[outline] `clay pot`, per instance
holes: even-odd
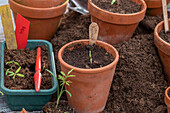
[[[147,9],[146,13],[147,15],[156,16],[156,15],[161,16],[162,14],[162,0],[143,0],[145,1],[147,5]],[[167,0],[167,4],[168,4],[168,0]]]
[[[40,8],[47,8],[54,7],[61,4],[62,3],[64,2],[60,0],[13,0],[16,2],[23,5],[31,7]]]
[[[159,32],[164,29],[164,21],[163,21],[158,24],[157,25],[155,28],[154,33],[154,42],[156,46],[158,49],[159,55],[162,62],[164,68],[164,72],[165,72],[168,83],[170,84],[170,69],[169,71],[170,67],[170,44],[166,42],[159,36]],[[169,20],[169,27],[170,25],[170,18]]]
[[[170,113],[170,97],[168,95],[169,90],[170,92],[170,87],[168,87],[165,92],[165,99],[164,97],[165,101],[164,99],[166,106],[167,104],[167,109],[168,113]]]
[[[50,40],[57,30],[60,24],[60,21],[62,16],[66,10],[67,9],[68,1],[69,0],[59,0],[64,3],[63,4],[55,7],[47,8],[36,8],[25,6],[15,2],[16,1],[10,0],[9,1],[10,6],[13,11],[13,13],[15,21],[16,21],[17,13],[21,14],[23,16],[28,20],[30,21],[30,27],[29,34],[28,38],[31,39],[39,39]]]
[[[65,86],[66,89],[71,92],[72,96],[71,98],[68,94],[67,97],[69,105],[73,108],[75,108],[76,112],[81,113],[96,113],[101,112],[104,110],[107,100],[112,81],[114,74],[115,70],[119,57],[117,50],[112,46],[111,45],[101,41],[97,41],[97,43],[96,44],[102,47],[107,51],[112,54],[115,59],[112,63],[108,65],[101,68],[92,69],[88,69],[78,68],[70,65],[65,62],[62,58],[65,48],[73,44],[80,44],[85,43],[82,45],[88,45],[89,44],[89,40],[77,40],[79,41],[74,41],[69,43],[65,45],[59,50],[58,57],[62,71],[66,73],[70,70],[74,68],[73,72],[70,74],[75,75],[77,76],[73,78],[69,78],[70,82],[71,80],[72,82],[69,87],[67,86]],[[71,47],[72,49],[74,48],[72,47]]]
[[[98,7],[89,0],[88,3],[88,9],[91,16],[92,21],[97,23],[99,27],[99,35],[98,39],[104,41],[113,45],[116,44],[121,43],[121,42],[129,40],[133,34],[135,30],[138,25],[139,22],[144,18],[146,10],[146,5],[144,1],[142,0],[132,0],[138,4],[142,4],[142,10],[139,12],[131,14],[125,14],[113,13],[102,9]]]

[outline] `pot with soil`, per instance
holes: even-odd
[[[159,55],[164,68],[164,72],[165,72],[168,83],[170,84],[170,69],[169,71],[170,67],[170,34],[169,32],[165,33],[164,30],[164,21],[163,21],[158,24],[157,25],[155,28],[154,33],[154,42],[156,46],[158,49]],[[169,27],[170,25],[170,18],[169,20]]]
[[[51,43],[47,41],[41,40],[28,40],[26,49],[18,50],[19,49],[10,50],[6,49],[6,44],[4,41],[1,45],[1,69],[0,67],[1,77],[0,88],[1,88],[6,97],[6,101],[8,105],[11,110],[22,110],[23,107],[27,110],[41,110],[44,105],[48,102],[49,102],[52,94],[56,92],[57,88],[57,82],[56,82],[54,77],[52,77],[49,73],[45,71],[45,69],[49,69],[50,70],[56,75],[56,73],[53,52]],[[37,47],[41,47],[42,60],[41,64],[41,71],[42,75],[41,86],[39,93],[35,91],[34,82],[35,67],[36,61],[36,49]]]
[[[162,0],[143,0],[145,1],[147,5],[147,9],[146,13],[147,15],[156,16],[156,15],[161,16],[162,14]],[[168,0],[166,0],[167,2],[168,5]]]
[[[142,0],[120,0],[120,4],[117,3],[118,0],[112,5],[111,4],[111,0],[110,1],[106,0],[89,0],[88,3],[88,9],[91,16],[92,21],[97,23],[99,26],[99,38],[97,39],[104,41],[113,45],[116,44],[129,40],[133,34],[140,21],[144,18],[146,10],[146,3]]]
[[[89,44],[89,40],[77,40],[79,41],[74,41],[69,43],[65,45],[59,50],[58,57],[60,63],[61,69],[63,72],[67,73],[69,70],[74,68],[73,72],[71,74],[75,75],[77,77],[71,78],[68,79],[72,82],[70,86],[65,86],[65,90],[66,88],[72,94],[71,98],[67,93],[67,97],[69,105],[73,108],[75,108],[76,113],[77,112],[88,113],[97,112],[101,112],[104,110],[107,100],[110,88],[114,74],[115,70],[119,57],[117,50],[112,46],[111,45],[101,41],[97,41],[95,45],[90,46]]]
[[[167,104],[167,109],[168,113],[170,113],[170,87],[168,87],[165,92],[165,99],[164,97],[165,101],[164,99],[166,106]]]
[[[23,16],[28,20],[30,21],[30,29],[28,38],[31,39],[39,39],[50,40],[57,30],[60,24],[60,21],[62,16],[66,10],[67,9],[68,1],[69,0],[60,0],[58,1],[50,7],[45,6],[38,4],[38,6],[36,5],[34,5],[38,7],[32,7],[33,4],[30,5],[32,6],[26,6],[18,3],[20,3],[19,0],[15,0],[19,2],[15,2],[14,0],[9,0],[9,2],[11,9],[12,9],[15,21],[16,21],[17,13],[21,14]],[[47,4],[47,0],[46,2],[43,4]],[[33,1],[37,3],[36,0]],[[48,4],[50,4],[49,2]]]

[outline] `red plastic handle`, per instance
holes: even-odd
[[[36,65],[35,68],[36,73],[34,75],[34,81],[36,93],[37,92],[41,91],[40,90],[42,76],[41,71],[41,49],[39,46],[37,49]]]

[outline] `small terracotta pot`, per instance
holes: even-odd
[[[170,113],[170,97],[168,95],[169,90],[170,92],[170,87],[168,87],[165,92],[165,99],[164,97],[165,101],[164,99],[166,106],[167,104],[167,109],[168,113]]]
[[[144,1],[142,0],[131,0],[138,4],[142,4],[142,9],[140,12],[129,14],[125,14],[113,13],[102,9],[98,7],[94,4],[93,4],[91,0],[89,0],[88,3],[88,8],[90,15],[91,13],[91,18],[93,22],[96,22],[99,26],[99,35],[98,39],[104,41],[113,45],[116,44],[121,43],[121,42],[129,40],[133,34],[136,28],[137,27],[139,22],[144,18],[146,10],[146,5]]]
[[[64,2],[60,0],[13,0],[16,2],[23,5],[31,7],[40,8],[45,8],[56,7],[56,6],[61,4],[62,3]]]
[[[146,13],[147,15],[156,16],[156,15],[161,16],[162,14],[162,0],[143,0],[145,1],[147,5],[147,9]],[[168,4],[168,0],[167,0],[167,4]]]
[[[17,13],[21,14],[23,16],[28,20],[30,21],[30,27],[29,34],[28,38],[31,39],[39,39],[50,40],[57,30],[60,24],[60,21],[62,16],[66,10],[67,9],[68,1],[69,0],[59,0],[63,2],[63,4],[55,7],[49,8],[35,8],[22,5],[17,3],[12,0],[9,0],[9,2],[10,6],[13,11],[13,13],[15,21],[16,21]]]
[[[79,41],[74,41],[69,43],[65,45],[59,50],[58,57],[62,71],[66,73],[70,70],[74,68],[73,72],[70,74],[75,75],[77,76],[73,78],[69,78],[70,82],[71,80],[73,82],[69,85],[71,86],[65,86],[66,89],[71,92],[72,96],[71,98],[68,94],[67,97],[70,107],[75,108],[76,112],[81,113],[96,113],[101,112],[104,110],[107,100],[110,88],[114,74],[115,70],[119,57],[117,50],[112,46],[111,45],[101,41],[97,41],[97,43],[96,44],[102,47],[107,51],[112,54],[115,59],[112,63],[108,65],[101,68],[92,69],[88,69],[78,68],[70,65],[65,62],[62,58],[65,48],[73,44],[78,44],[83,43],[86,45],[90,44],[89,43],[89,40],[77,40]]]
[[[168,83],[170,84],[170,44],[166,42],[159,36],[159,32],[164,29],[164,21],[163,21],[158,24],[157,25],[155,28],[154,33],[154,42],[156,46],[158,49],[159,55],[162,62],[164,68],[164,72],[165,72]],[[170,25],[170,18],[169,20],[169,27]]]

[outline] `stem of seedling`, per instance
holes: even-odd
[[[5,95],[1,92],[0,90],[1,95]]]
[[[89,55],[91,65],[93,60],[92,59],[92,57],[91,50],[89,50]]]
[[[64,90],[64,86],[66,85],[70,86],[70,83],[72,83],[69,79],[67,82],[67,78],[70,77],[75,77],[75,75],[70,75],[70,73],[75,69],[71,69],[67,74],[67,75],[63,72],[61,71],[62,76],[60,75],[58,75],[58,79],[57,78],[50,70],[46,69],[46,71],[50,73],[56,80],[57,81],[58,89],[57,93],[58,95],[57,99],[56,108],[57,108],[61,97],[64,92],[68,93],[70,97],[72,96],[70,92],[68,90]],[[61,82],[60,86],[62,86],[61,90],[59,92],[59,87],[58,80],[59,78],[61,81],[59,82]]]
[[[116,0],[112,0],[111,5],[113,5],[116,1]],[[117,0],[117,2],[118,6],[120,4],[120,0]]]

